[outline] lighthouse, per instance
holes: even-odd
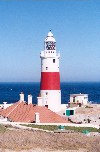
[[[60,84],[60,80],[59,63],[60,53],[57,53],[56,48],[56,41],[52,34],[51,30],[50,30],[47,36],[44,41],[44,50],[40,52],[41,64],[41,74],[40,91],[40,98],[39,98],[42,106],[44,106],[49,107],[47,108],[53,111],[56,112],[60,111],[61,101],[61,95]]]

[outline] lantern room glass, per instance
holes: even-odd
[[[49,42],[51,41],[47,42],[46,43],[46,50],[55,50],[55,44],[57,43],[53,42]]]

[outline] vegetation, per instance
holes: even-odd
[[[6,127],[5,126],[0,124],[0,133],[4,133],[6,131]]]
[[[84,130],[88,130],[90,132],[100,132],[100,129],[89,127],[73,127],[65,126],[65,129],[69,130],[73,130],[77,132],[83,132]]]
[[[67,130],[71,130],[77,132],[83,132],[84,130],[88,130],[90,132],[100,132],[100,129],[98,129],[90,127],[77,127],[65,126],[64,129]],[[22,124],[25,126],[35,128],[39,128],[40,129],[52,131],[60,129],[59,128],[59,126],[55,125],[42,125],[28,124],[30,125]]]
[[[8,128],[12,128],[12,126],[8,124],[6,125],[0,124],[0,133],[4,133]]]
[[[87,105],[87,106],[84,107],[86,108],[94,108],[92,107]]]
[[[59,124],[59,126],[55,125],[42,125],[28,124],[29,125],[23,124],[23,126],[25,126],[35,128],[46,130],[53,131],[57,130],[61,128],[65,128],[63,129],[77,132],[84,132],[86,130],[90,132],[99,132],[100,134],[100,127],[99,129],[90,127],[78,127],[64,126],[61,127]],[[7,128],[11,128],[13,126],[9,125],[0,125],[0,133],[4,133],[7,129]]]
[[[23,124],[23,126],[25,126],[35,128],[46,130],[53,131],[58,129],[58,126],[56,125],[41,125],[29,124],[30,125]]]

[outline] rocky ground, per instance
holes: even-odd
[[[100,114],[100,104],[89,104],[83,107],[80,107],[76,109],[76,114],[90,114],[88,115],[98,114],[96,115]]]
[[[72,122],[78,123],[78,122],[86,124],[84,123],[87,123],[100,126],[100,104],[90,104],[92,105],[88,105],[84,107],[80,107],[76,109],[76,112],[74,116],[70,116],[69,118],[70,118]]]
[[[99,152],[100,150],[100,136],[87,136],[81,133],[71,132],[73,133],[52,133],[41,131],[31,131],[19,129],[7,129],[1,132],[0,133],[0,152],[50,152],[48,151],[57,152],[95,152]]]

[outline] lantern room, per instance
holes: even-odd
[[[45,50],[56,50],[56,44],[55,37],[54,39],[52,32],[51,34],[51,29],[47,36],[44,42],[44,43]]]

